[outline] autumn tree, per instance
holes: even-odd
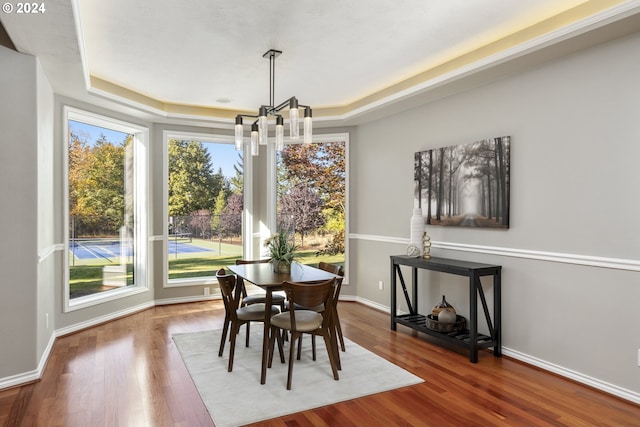
[[[81,139],[76,135],[71,134],[69,139],[70,215],[79,218],[83,226],[84,234],[97,234],[112,235],[117,234],[120,227],[125,224],[126,208],[131,208],[131,195],[125,194],[126,164],[125,160],[127,146],[131,144],[131,136],[127,137],[123,142],[115,144],[106,140],[104,134],[92,145]]]
[[[291,220],[295,231],[301,234],[301,246],[304,246],[304,236],[317,229],[325,224],[325,218],[321,215],[323,203],[317,192],[303,184],[298,184],[285,194],[281,198],[280,202],[281,216]]]

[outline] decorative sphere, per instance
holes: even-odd
[[[456,314],[448,309],[443,309],[438,315],[438,321],[444,323],[455,323],[456,321]]]

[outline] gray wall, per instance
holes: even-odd
[[[408,237],[413,204],[413,154],[417,151],[505,135],[511,135],[511,229],[494,230],[428,226],[436,255],[503,265],[503,338],[507,353],[549,367],[556,363],[564,375],[575,371],[603,388],[611,385],[640,393],[640,369],[637,364],[640,335],[635,331],[640,323],[640,224],[636,218],[640,208],[638,195],[640,146],[640,86],[637,79],[640,74],[640,34],[636,34],[547,63],[512,77],[359,127],[357,141],[352,144],[352,273],[351,280],[358,283],[358,296],[388,307],[389,291],[378,292],[378,280],[389,282],[389,255],[404,253],[406,244],[393,241]],[[422,291],[421,308],[429,311],[445,293],[449,301],[463,312],[469,312],[465,281],[434,273],[423,275],[422,283],[431,279],[439,283]]]
[[[37,263],[38,251],[38,200],[37,163],[38,137],[37,116],[39,112],[36,80],[39,76],[37,60],[33,57],[22,55],[0,46],[0,60],[3,70],[0,74],[0,130],[0,223],[2,227],[2,243],[0,247],[0,340],[3,344],[0,353],[0,378],[33,370],[38,363],[40,355],[37,351],[40,339],[37,305],[38,273]]]

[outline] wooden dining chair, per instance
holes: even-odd
[[[336,280],[335,292],[333,300],[335,305],[334,318],[334,322],[335,328],[342,352],[346,351],[345,347],[344,340],[339,317],[337,308],[337,304],[339,300],[340,293],[344,274],[344,270],[342,266],[337,265],[324,262],[320,261],[318,267],[318,268],[336,275],[341,277]]]
[[[259,294],[247,295],[246,287],[242,278],[238,278],[241,282],[242,288],[241,288],[243,297],[242,301],[242,305],[249,305],[257,303],[262,303],[263,305],[266,301],[266,294]],[[272,293],[272,304],[280,307],[281,311],[284,311],[285,299],[284,295],[276,293]],[[250,260],[238,259],[235,263],[236,265],[253,264],[269,263],[271,259]]]
[[[225,309],[225,316],[218,356],[222,357],[227,338],[227,333],[229,333],[230,345],[228,372],[232,372],[234,358],[236,338],[240,328],[243,324],[247,324],[246,333],[246,346],[249,347],[250,322],[264,322],[265,316],[265,304],[256,303],[239,308],[241,297],[241,293],[238,288],[239,282],[234,274],[226,274],[225,269],[219,269],[216,275],[219,285]],[[284,362],[284,357],[281,340],[278,338],[278,343],[281,361]],[[270,306],[271,316],[279,313],[278,307]]]
[[[321,335],[324,340],[334,379],[339,381],[337,358],[337,344],[333,330],[333,317],[334,307],[333,300],[336,278],[320,283],[298,283],[284,282],[283,286],[290,308],[288,312],[276,314],[271,319],[271,335],[269,345],[269,365],[271,365],[275,341],[281,342],[281,333],[287,330],[291,335],[288,367],[287,390],[291,390],[293,365],[296,351],[296,343],[302,334]],[[323,313],[298,307],[313,307],[323,305],[328,308]]]

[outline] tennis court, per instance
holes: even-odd
[[[123,256],[132,256],[133,252],[131,245],[123,244],[120,240],[106,239],[78,239],[70,241],[70,246],[71,253],[79,260],[99,259],[111,259]],[[172,240],[168,240],[168,252],[171,254],[176,254],[204,252],[214,252],[213,249],[207,248],[191,243]]]

